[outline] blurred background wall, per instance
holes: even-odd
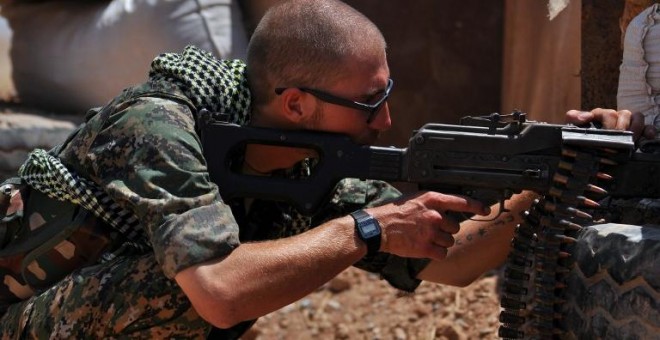
[[[466,115],[481,115],[500,111],[501,98],[502,55],[504,0],[485,1],[477,0],[417,0],[413,1],[397,0],[345,0],[351,5],[366,15],[380,27],[388,43],[388,58],[392,77],[395,81],[395,88],[389,103],[395,128],[385,135],[381,143],[385,145],[403,145],[410,136],[412,130],[420,127],[427,122],[457,123],[459,118]]]
[[[640,12],[659,0],[497,0],[489,1],[467,0],[417,0],[413,2],[401,0],[378,1],[374,0],[345,0],[373,20],[382,30],[389,45],[389,60],[392,76],[397,81],[390,104],[395,125],[382,141],[382,145],[404,145],[411,132],[426,122],[457,123],[461,116],[489,114],[493,112],[508,113],[515,109],[528,113],[529,119],[560,124],[564,122],[565,112],[571,109],[616,108],[616,93],[622,54],[622,38],[629,21]]]

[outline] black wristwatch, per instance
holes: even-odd
[[[367,246],[368,251],[366,256],[371,256],[379,251],[381,242],[381,228],[377,220],[372,216],[363,210],[358,210],[350,214],[355,221],[355,226],[358,236]]]

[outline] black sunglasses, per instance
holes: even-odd
[[[339,97],[323,91],[305,87],[295,87],[304,92],[310,93],[319,99],[325,102],[335,104],[341,106],[360,110],[369,113],[367,123],[371,123],[382,106],[385,104],[393,86],[393,80],[389,79],[385,90],[381,98],[373,104],[362,103]],[[284,87],[274,89],[277,95],[280,95],[288,88]]]

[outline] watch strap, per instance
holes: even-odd
[[[363,210],[357,210],[350,214],[355,221],[356,232],[358,236],[367,246],[367,256],[371,256],[375,254],[379,251],[381,243],[381,229],[377,220],[370,214]]]

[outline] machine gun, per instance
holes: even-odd
[[[562,307],[567,291],[566,273],[572,271],[567,257],[582,227],[595,223],[590,208],[598,207],[597,200],[606,196],[613,198],[659,198],[660,194],[658,141],[646,144],[651,153],[636,152],[632,133],[528,121],[524,113],[516,112],[509,115],[493,114],[489,116],[463,118],[460,125],[440,124],[426,124],[414,132],[406,148],[365,146],[355,144],[346,136],[316,132],[275,130],[240,126],[219,122],[202,124],[202,141],[211,179],[219,185],[222,198],[249,197],[285,201],[292,204],[302,213],[312,214],[325,202],[337,182],[345,178],[373,179],[414,184],[421,190],[465,194],[489,203],[500,202],[500,214],[504,209],[504,200],[521,190],[534,190],[543,196],[533,203],[516,229],[507,261],[502,292],[499,336],[508,339],[531,338],[553,338],[562,333]],[[244,175],[232,169],[231,158],[250,143],[313,149],[320,156],[310,176],[298,180],[283,178]]]
[[[594,129],[527,121],[525,113],[515,112],[509,115],[495,114],[483,117],[464,117],[460,125],[442,124],[426,124],[414,132],[406,148],[368,146],[355,144],[347,136],[320,132],[281,130],[241,126],[220,122],[205,123],[202,129],[202,141],[211,179],[220,187],[223,198],[250,197],[284,201],[292,204],[302,213],[311,214],[325,202],[336,183],[345,178],[355,178],[414,183],[419,189],[464,194],[488,202],[502,202],[512,194],[525,190],[532,190],[543,194],[548,193],[557,177],[559,167],[565,166],[563,147],[570,145],[576,148],[587,147],[607,150],[608,163],[621,164],[609,170],[612,177],[607,193],[614,197],[658,197],[660,193],[660,181],[655,180],[654,172],[660,171],[660,155],[636,153],[631,132]],[[231,169],[229,158],[249,143],[306,148],[315,150],[320,157],[310,176],[299,180],[245,175]]]

